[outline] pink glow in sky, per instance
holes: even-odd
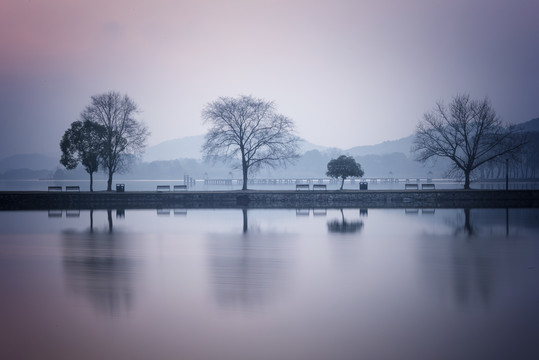
[[[179,0],[136,1],[132,0],[3,0],[0,4],[0,156],[36,152],[58,154],[61,135],[88,103],[91,95],[114,90],[126,93],[135,100],[143,111],[140,115],[152,132],[149,144],[153,145],[166,140],[205,133],[200,117],[203,105],[221,96],[251,95],[275,101],[279,111],[295,120],[299,136],[315,143],[343,148],[377,143],[410,135],[424,112],[441,99],[448,100],[459,92],[466,92],[477,98],[488,96],[504,121],[511,123],[523,122],[539,116],[539,2],[535,0],[463,0],[449,1],[427,0],[354,0]]]

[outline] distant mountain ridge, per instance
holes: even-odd
[[[205,140],[203,135],[197,135],[169,140],[147,148],[143,157],[143,160],[147,162],[156,161],[162,161],[191,158],[192,159],[202,159],[201,149]],[[302,139],[300,145],[302,153],[312,150],[324,151],[330,148],[311,143]]]
[[[201,148],[204,142],[204,135],[199,135],[169,140],[153,146],[148,147],[142,159],[147,162],[156,161],[163,161],[190,158],[195,159],[202,159]],[[357,146],[352,148],[346,149],[333,148],[314,144],[302,139],[300,143],[300,153],[303,154],[309,151],[316,150],[322,152],[330,151],[335,152],[343,152],[353,156],[378,155],[383,155],[393,153],[403,153],[408,157],[413,140],[413,134],[407,137],[395,140],[386,141],[375,145]]]
[[[347,153],[354,156],[379,155],[384,155],[394,153],[402,153],[409,157],[410,153],[410,150],[412,146],[414,135],[410,135],[410,136],[395,140],[385,141],[379,144],[374,145],[358,146],[346,150]]]
[[[42,170],[50,170],[60,166],[59,159],[51,156],[40,154],[14,154],[16,155],[9,156],[0,160],[0,172],[5,172],[5,171],[21,169]]]
[[[156,161],[174,160],[181,158],[187,158],[200,159],[201,155],[200,150],[204,141],[204,135],[199,135],[195,136],[191,136],[169,140],[147,148],[143,156],[143,160],[147,162]]]
[[[518,124],[516,126],[519,130],[528,131],[533,132],[531,131],[539,132],[539,118],[535,118],[526,122]]]
[[[381,156],[398,153],[403,153],[406,157],[411,158],[410,150],[413,142],[414,134],[400,139],[387,141],[373,145],[358,146],[347,149],[333,148],[317,145],[302,139],[301,148],[301,152],[304,153],[315,150],[321,153],[329,153],[333,156],[339,153],[343,153],[354,156],[362,156],[376,155]],[[204,141],[204,135],[199,135],[175,139],[166,141],[156,145],[148,147],[142,160],[146,162],[159,161],[167,161],[179,159],[201,159],[201,148]],[[12,172],[16,170],[21,174],[20,170],[26,169],[38,171],[45,170],[52,170],[63,167],[59,164],[59,159],[53,156],[41,154],[16,154],[0,159],[0,175],[9,171]],[[518,129],[525,131],[539,131],[539,118],[536,118],[516,125]]]

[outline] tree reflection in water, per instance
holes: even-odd
[[[338,233],[354,233],[359,231],[363,228],[364,224],[361,220],[348,221],[345,219],[343,209],[340,209],[341,215],[341,220],[336,220],[328,221],[327,225],[328,231]]]
[[[249,230],[247,209],[242,209],[243,222],[242,233],[234,234],[209,234],[208,246],[209,252],[209,272],[214,293],[218,304],[226,308],[238,308],[244,310],[249,310],[264,307],[284,289],[290,266],[290,247],[291,234],[259,230]]]
[[[93,210],[90,210],[90,228],[84,232],[63,231],[62,247],[63,251],[63,267],[66,286],[68,291],[86,300],[100,313],[109,316],[116,316],[128,311],[132,305],[134,292],[134,272],[136,265],[134,259],[128,256],[128,243],[124,235],[113,231],[112,210],[107,210],[108,232],[94,231],[94,217]]]
[[[496,293],[507,291],[501,283],[502,274],[511,272],[513,268],[518,268],[519,264],[511,264],[507,262],[515,257],[506,257],[502,254],[513,253],[515,250],[510,242],[505,241],[509,231],[507,220],[508,216],[506,210],[494,210],[468,209],[458,210],[457,216],[447,224],[453,229],[450,234],[424,234],[428,239],[431,248],[440,252],[437,271],[429,271],[427,275],[431,281],[433,287],[442,293],[448,289],[441,289],[439,284],[452,284],[451,292],[457,304],[461,307],[465,308],[477,306],[487,307]],[[477,221],[476,216],[483,217],[486,222]],[[440,246],[446,243],[449,249]],[[493,228],[494,223],[497,227]]]

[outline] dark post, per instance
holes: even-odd
[[[506,159],[506,191],[508,191],[509,176],[508,163],[509,159]]]
[[[509,217],[508,208],[506,208],[506,237],[510,236],[509,235]]]

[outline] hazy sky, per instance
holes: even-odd
[[[205,133],[200,117],[204,104],[221,96],[251,95],[275,101],[279,112],[296,121],[298,135],[317,144],[344,148],[400,138],[412,133],[418,120],[440,99],[449,99],[461,91],[478,98],[489,97],[501,118],[508,123],[523,122],[539,116],[539,1],[533,0],[228,0],[1,0],[0,5],[0,157],[16,153],[44,152],[57,155],[61,136],[89,102],[92,95],[114,90],[126,93],[134,99],[142,110],[140,117],[151,130],[150,145],[174,138]]]

